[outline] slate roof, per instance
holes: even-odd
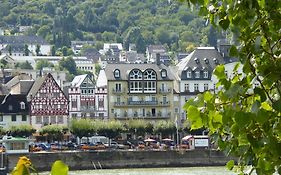
[[[48,45],[48,44],[42,37],[33,35],[34,36],[29,36],[22,35],[18,36],[0,36],[0,44],[17,44],[15,43],[22,44],[30,44],[37,45],[35,44],[44,45]]]
[[[148,50],[150,53],[155,52],[166,52],[166,48],[162,45],[149,45],[148,48]]]
[[[22,80],[31,80],[32,79],[29,75],[25,74],[22,74],[18,75],[14,77],[4,85],[8,88],[11,88],[12,87],[18,83]]]
[[[29,111],[29,106],[27,102],[26,95],[16,94],[17,95],[8,94],[6,95],[0,95],[0,112],[4,113],[17,114],[25,114],[27,115]],[[25,108],[23,109],[21,109],[21,102],[24,102],[25,106]],[[9,106],[12,106],[12,109],[9,108]]]
[[[74,77],[73,81],[71,82],[71,86],[74,87],[80,87],[80,86],[87,76],[87,74],[82,74],[84,75],[79,75]]]
[[[11,47],[11,49],[12,53],[17,52],[15,53],[20,53],[18,52],[23,53],[25,52],[25,46],[23,44],[19,44],[17,43],[15,44],[10,44],[6,46],[6,47],[1,50],[3,53],[8,53],[9,51],[9,47]]]
[[[153,64],[107,64],[107,66],[105,68],[105,73],[108,80],[128,80],[128,75],[130,71],[134,69],[138,69],[142,71],[144,71],[148,69],[153,69],[157,74],[157,80],[174,80],[174,76],[173,75],[168,67],[162,64],[161,65]],[[116,79],[114,76],[114,70],[115,70],[118,69],[120,70],[120,78]],[[165,69],[167,72],[167,76],[166,78],[162,78],[160,74],[162,69]]]
[[[189,68],[193,69],[196,68],[202,69],[205,68],[210,71],[211,71],[219,64],[224,64],[225,62],[224,58],[223,58],[217,50],[213,47],[199,47],[196,49],[186,57],[180,61],[177,65],[180,71],[185,70],[186,70]]]
[[[32,95],[33,97],[36,93],[37,95],[38,90],[39,90],[43,83],[50,74],[47,74],[42,77],[38,77],[35,81],[32,87],[27,95],[28,102],[30,99],[31,101]]]

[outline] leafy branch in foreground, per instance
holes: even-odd
[[[205,15],[214,26],[230,32],[237,37],[237,45],[231,47],[230,52],[231,56],[238,57],[243,66],[243,74],[239,73],[237,65],[234,69],[234,73],[233,77],[227,77],[224,70],[224,66],[221,65],[216,68],[214,72],[218,80],[217,87],[222,90],[215,93],[207,92],[199,95],[194,99],[189,100],[184,107],[187,111],[188,118],[192,125],[191,128],[196,129],[204,127],[209,129],[210,134],[213,136],[220,149],[228,153],[239,157],[238,168],[241,174],[252,174],[255,170],[256,174],[267,175],[277,172],[281,175],[281,101],[280,97],[281,91],[281,58],[280,54],[281,38],[281,1],[273,0],[224,0],[218,1],[204,0],[186,0],[188,4],[194,4],[199,5],[201,14]],[[252,165],[250,172],[245,173],[245,167],[250,164]],[[227,165],[230,170],[236,165],[231,161]]]

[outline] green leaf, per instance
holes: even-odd
[[[268,111],[272,111],[272,108],[269,103],[268,105],[268,102],[263,102],[261,105],[262,108]]]
[[[219,25],[225,30],[227,30],[229,26],[230,22],[227,16],[225,16],[219,21]]]
[[[235,164],[234,165],[234,160],[231,160],[227,162],[226,167],[229,169],[227,170],[232,170]]]
[[[236,47],[237,46],[232,45],[230,49],[230,53],[229,53],[231,57],[237,57],[238,55],[238,51]]]
[[[213,98],[213,94],[211,92],[207,91],[204,93],[204,99],[207,103],[208,102]]]
[[[200,115],[200,111],[197,108],[193,106],[189,106],[187,110],[187,114],[188,118],[191,122],[192,126],[191,124],[191,129],[198,129],[203,127],[202,117],[201,119]]]
[[[263,102],[267,99],[267,98],[264,90],[258,87],[254,88],[254,93],[259,95],[262,103]]]
[[[51,175],[68,175],[68,171],[69,169],[67,165],[62,162],[63,161],[57,160],[59,161],[55,161],[52,166],[51,173]]]
[[[225,69],[224,65],[219,65],[215,68],[214,75],[216,75],[218,79],[225,79],[226,78]]]
[[[279,100],[274,102],[272,106],[276,111],[281,112],[281,99],[279,99]]]
[[[252,106],[251,111],[252,112],[256,114],[259,112],[260,104],[260,102],[256,101],[255,101]]]

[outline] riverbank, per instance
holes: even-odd
[[[7,166],[9,171],[13,169],[17,162],[19,157],[23,155],[29,157],[34,165],[38,171],[49,171],[53,162],[57,160],[61,160],[68,165],[70,170],[79,170],[102,169],[130,168],[143,168],[166,167],[183,167],[206,166],[224,166],[231,158],[227,157],[221,152],[213,150],[172,150],[170,151],[106,151],[84,152],[48,152],[40,153],[18,154],[13,154],[7,155]]]

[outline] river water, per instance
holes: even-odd
[[[186,167],[182,168],[147,168],[127,169],[117,169],[91,170],[75,171],[71,171],[70,170],[69,175],[236,175],[237,173],[229,171],[224,167]],[[44,173],[38,173],[44,175],[50,174],[46,172]]]

